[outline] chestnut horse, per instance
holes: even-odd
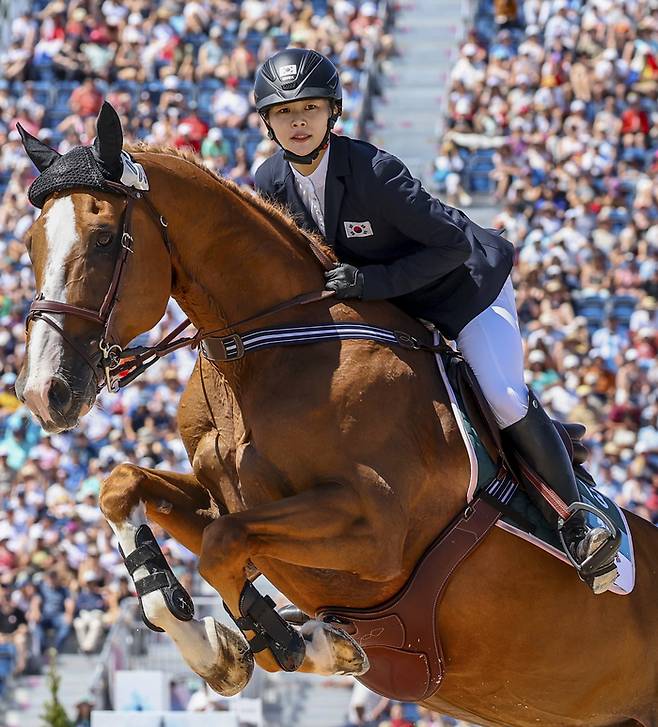
[[[200,357],[180,402],[179,427],[194,473],[182,474],[120,464],[103,483],[99,502],[127,557],[137,546],[139,528],[149,517],[198,556],[199,571],[235,615],[246,580],[261,572],[305,613],[314,614],[327,605],[364,609],[384,602],[402,589],[427,546],[464,506],[470,463],[433,355],[367,341],[348,340],[260,350],[234,362],[216,364]],[[452,577],[435,616],[443,642],[446,674],[440,690],[426,702],[432,709],[484,725],[529,726],[658,725],[658,578],[658,532],[648,523],[628,513],[637,559],[637,582],[631,595],[593,595],[571,568],[537,548],[495,527]],[[115,338],[122,347],[157,323],[172,295],[200,331],[221,328],[323,287],[323,274],[306,237],[281,211],[205,169],[190,153],[139,145],[129,150],[149,179],[148,201],[166,220],[170,249],[161,241],[163,230],[143,197],[134,201],[132,216],[133,251],[127,261],[112,322]],[[81,186],[51,192],[30,232],[28,246],[38,289],[45,298],[86,309],[100,308],[121,248],[121,227],[126,201],[119,194]],[[73,428],[93,404],[98,388],[91,366],[99,339],[98,322],[57,312],[58,330],[37,317],[30,322],[26,359],[16,386],[19,395],[49,432]],[[250,677],[254,659],[268,671],[280,669],[268,648],[253,655],[241,635],[211,620],[181,620],[172,614],[159,589],[142,598],[145,619],[171,634],[191,668],[223,695],[242,690]],[[415,334],[424,330],[391,303],[338,302],[331,298],[273,313],[267,325],[361,322]],[[302,627],[307,652],[299,669],[320,674],[361,674],[369,667],[363,651],[340,629],[313,619]],[[122,132],[100,127],[100,148],[108,167],[118,163]],[[55,159],[40,157],[42,171]]]

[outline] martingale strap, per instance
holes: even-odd
[[[243,334],[234,334],[222,337],[208,337],[200,342],[200,349],[204,356],[211,361],[224,362],[240,360],[248,352],[271,347],[308,344],[331,340],[369,340],[385,344],[396,345],[413,350],[437,350],[435,346],[425,343],[405,332],[355,323],[333,323],[310,326],[304,326],[269,328],[262,329]]]

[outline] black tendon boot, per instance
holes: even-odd
[[[530,390],[528,412],[522,419],[501,432],[509,456],[520,464],[526,463],[563,502],[551,501],[551,492],[542,492],[535,486],[527,487],[527,493],[540,510],[549,524],[558,531],[567,555],[575,566],[579,575],[592,589],[594,593],[601,593],[609,589],[618,574],[615,559],[620,543],[621,535],[604,513],[588,504],[581,503],[570,456],[556,428]],[[592,527],[586,522],[585,511],[591,512],[604,523],[606,527]]]

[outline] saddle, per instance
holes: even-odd
[[[493,461],[502,460],[509,471],[513,473],[525,487],[532,487],[529,477],[537,477],[537,473],[526,471],[516,464],[519,460],[506,443],[504,447],[500,434],[500,429],[494,414],[489,405],[471,368],[459,353],[455,353],[443,356],[444,365],[451,385],[458,393],[464,405],[466,413]],[[581,423],[566,423],[552,420],[569,454],[574,467],[581,468],[588,458],[588,449],[582,441],[587,428]]]
[[[437,538],[422,557],[404,588],[388,602],[369,609],[321,608],[315,616],[341,628],[353,637],[367,653],[371,666],[368,672],[357,678],[373,691],[397,700],[421,702],[430,698],[440,687],[444,674],[444,660],[435,614],[451,575],[461,563],[479,544],[500,517],[507,504],[499,493],[514,490],[515,480],[531,486],[527,478],[533,472],[518,471],[513,452],[504,450],[497,422],[467,362],[457,353],[442,347],[442,358],[450,383],[462,399],[468,416],[498,469],[488,487],[474,498]],[[587,459],[587,450],[581,440],[585,432],[584,425],[554,422],[570,454],[575,467],[579,467]]]

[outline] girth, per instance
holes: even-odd
[[[318,611],[317,618],[337,625],[353,637],[365,651],[372,667],[363,675],[356,678],[373,691],[396,700],[419,702],[429,699],[439,688],[444,674],[444,662],[437,620],[437,611],[449,579],[455,570],[479,544],[500,516],[500,512],[489,502],[477,497],[441,534],[427,550],[402,591],[386,603],[370,609],[346,609],[339,607],[326,607]],[[509,474],[502,468],[494,482],[501,484],[512,481]]]

